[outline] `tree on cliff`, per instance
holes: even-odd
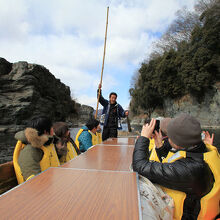
[[[157,50],[153,52],[153,55],[146,61],[142,63],[140,68],[138,71],[138,78],[129,91],[131,98],[130,106],[131,110],[134,114],[147,113],[150,115],[155,108],[163,105],[163,99],[167,97],[174,98],[180,97],[189,93],[198,98],[198,101],[202,100],[207,89],[211,88],[214,83],[220,80],[220,0],[202,0],[196,5],[198,14],[187,13],[185,7],[182,12],[178,11],[177,18],[159,42]],[[174,39],[173,43],[169,43],[168,38]],[[189,20],[190,22],[189,26],[186,25]]]
[[[157,42],[155,42],[155,49],[158,53],[162,54],[169,51],[171,49],[178,49],[178,48],[183,40],[184,41],[189,42],[191,37],[191,33],[195,26],[200,25],[201,25],[198,14],[194,12],[189,12],[185,7],[181,10],[176,11],[176,18],[168,28],[167,30]]]

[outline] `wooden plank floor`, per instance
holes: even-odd
[[[1,219],[57,219],[78,219],[82,220],[95,219],[103,220],[110,219],[128,219],[135,220],[140,218],[139,211],[140,205],[138,200],[137,181],[136,173],[132,172],[118,172],[98,171],[74,169],[55,168],[51,168],[39,175],[0,197],[0,207]]]
[[[132,156],[134,148],[135,147],[128,147],[124,145],[120,146],[116,146],[100,144],[95,146],[84,153],[63,165],[62,166],[62,167],[69,168],[81,168],[88,169],[107,170],[124,171],[128,171],[132,161]]]
[[[103,142],[102,144],[109,145],[130,145],[134,146],[136,138],[131,138],[127,137],[129,138],[110,138]]]

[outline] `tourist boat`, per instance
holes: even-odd
[[[0,164],[0,194],[1,194],[18,185],[14,169],[13,162],[12,161],[2,164]]]
[[[50,168],[31,179],[17,186],[15,175],[12,162],[7,163],[0,166],[0,172],[1,186],[8,186],[3,190],[11,189],[0,196],[0,202],[1,218],[6,219],[50,219],[48,218],[58,219],[142,219],[137,173],[131,171],[130,168],[134,146],[135,138],[127,137],[129,138],[111,138],[102,143],[94,146],[84,153],[59,167],[54,168]]]

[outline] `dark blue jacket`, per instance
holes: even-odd
[[[108,100],[104,99],[103,95],[102,97],[102,92],[100,95],[99,101],[102,106],[103,106],[102,115],[105,114],[104,126],[107,126],[108,118],[109,117],[110,103]],[[117,107],[117,114],[118,120],[120,120],[122,116],[123,118],[126,117],[125,114],[125,112],[121,105],[116,102],[116,104],[115,104]],[[121,126],[116,127],[119,129],[121,129]]]

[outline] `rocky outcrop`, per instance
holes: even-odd
[[[151,115],[152,118],[163,117],[174,117],[182,113],[187,113],[197,118],[200,122],[203,128],[204,127],[220,128],[220,82],[217,82],[211,89],[207,91],[201,102],[199,102],[196,98],[189,94],[177,99],[165,98],[163,104],[163,108],[156,108],[152,114]],[[143,114],[143,115],[136,116],[132,118],[131,123],[133,125],[143,125],[144,121],[146,117],[148,116]]]
[[[32,64],[25,62],[10,63],[4,59],[0,58],[0,127],[0,132],[13,132],[22,129],[33,116],[40,115],[47,115],[55,121],[64,121],[71,115],[77,115],[76,104],[71,98],[70,93],[70,88],[54,77],[54,75],[50,73],[48,69],[40,65]]]
[[[168,98],[164,100],[164,104],[163,109],[157,109],[153,112],[152,117],[165,116],[174,117],[179,114],[182,113],[186,113],[190,114],[198,119],[203,127],[219,127],[220,125],[220,82],[219,82],[214,85],[212,89],[206,92],[205,96],[201,102],[198,102],[196,98],[190,95],[186,95],[179,99],[174,100]]]
[[[70,123],[71,121],[72,127],[80,127],[86,123],[87,121],[93,117],[94,117],[94,109],[90,106],[86,105],[82,105],[78,103],[76,103],[77,115],[73,114],[75,115],[69,115],[71,116],[67,119]]]

